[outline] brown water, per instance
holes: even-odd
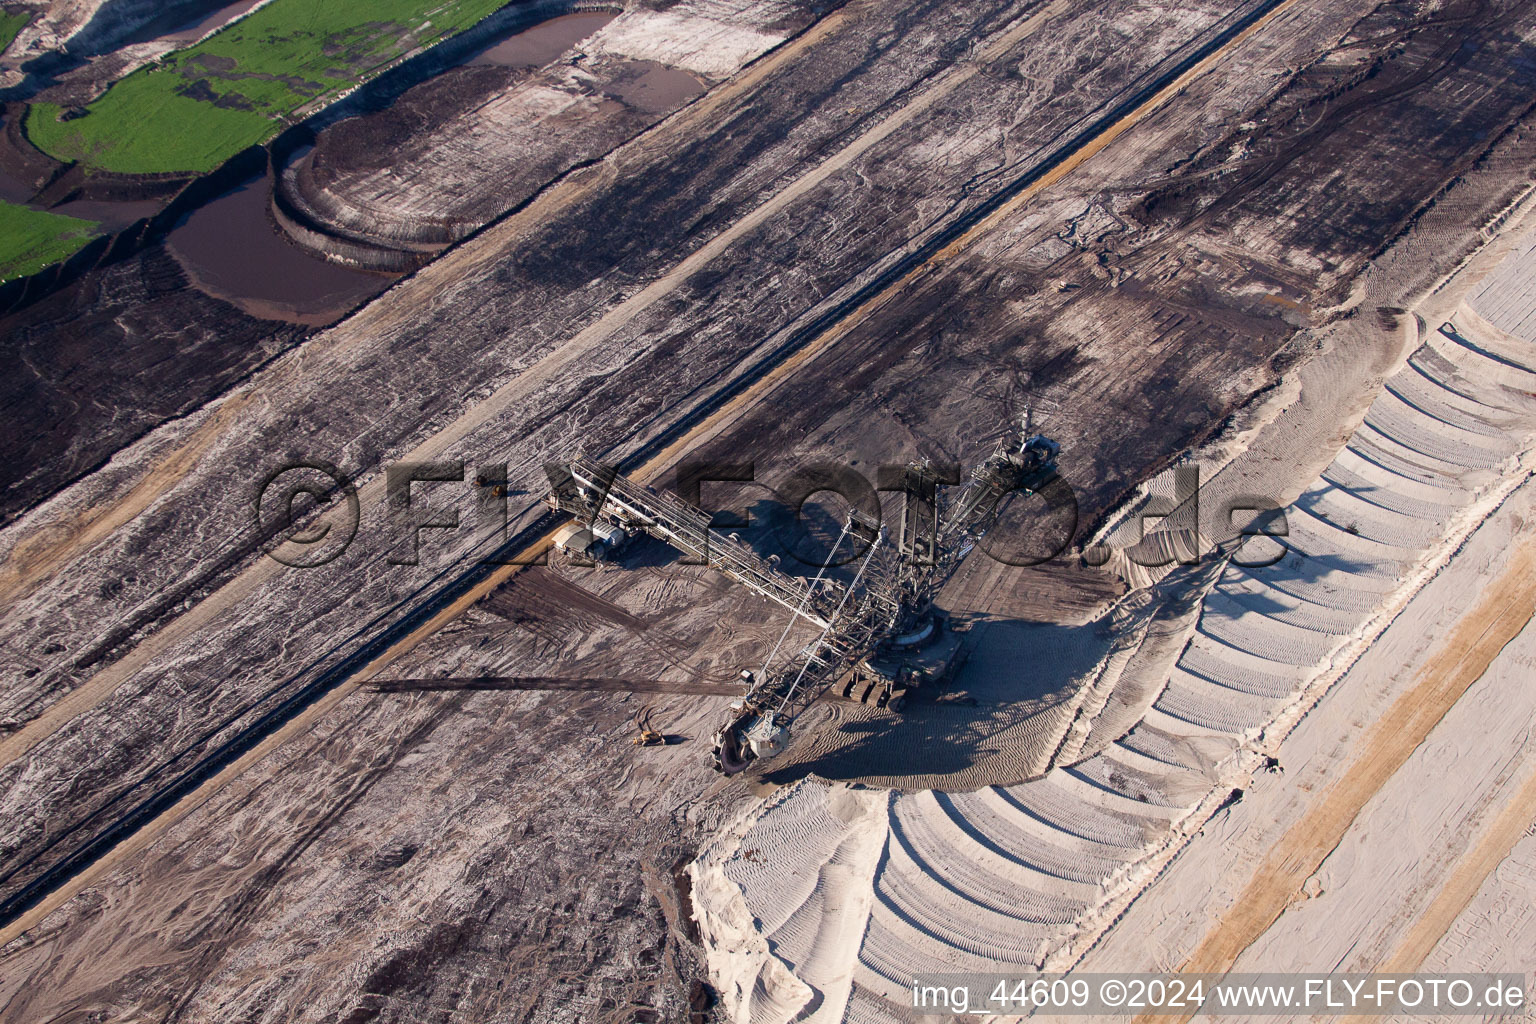
[[[167,200],[115,201],[100,201],[81,199],[62,204],[51,208],[50,212],[97,222],[105,233],[115,233],[141,219],[151,217],[160,212],[167,204]]]
[[[240,0],[185,23],[158,38],[183,43],[191,43],[257,6],[262,0]]]
[[[286,241],[268,216],[272,184],[270,176],[257,177],[195,211],[169,234],[166,245],[201,290],[238,306],[254,316],[319,326],[332,322],[388,286],[392,278],[349,269],[313,256]]]
[[[34,193],[34,189],[0,169],[0,201],[17,204],[26,204]]]
[[[698,79],[686,72],[653,61],[635,61],[627,64],[622,74],[605,89],[606,93],[641,111],[656,114],[669,112],[703,92],[706,88]]]
[[[140,26],[117,46],[125,46],[160,41],[176,47],[184,47],[257,6],[260,0],[236,0],[236,2],[220,4],[214,0],[206,0],[196,5],[196,11],[190,15],[184,10],[163,13]]]
[[[252,315],[318,326],[331,323],[387,286],[393,278],[349,269],[312,255],[288,242],[269,218],[272,180],[263,175],[197,209],[169,234],[166,245],[201,290],[235,304]],[[492,45],[471,59],[470,63],[536,68],[553,60],[615,18],[612,13],[580,13],[550,19]],[[208,31],[214,18],[229,18],[255,4],[253,0],[224,8],[195,26],[197,35]],[[632,87],[642,99],[666,83],[643,81],[645,69],[638,69]],[[293,160],[305,159],[306,150],[293,154]],[[694,88],[696,80],[684,75]]]
[[[615,18],[615,14],[604,12],[589,12],[564,15],[542,22],[492,45],[469,60],[469,64],[489,64],[512,67],[540,67],[554,60]]]
[[[13,176],[3,169],[0,169],[0,201],[18,204],[24,204],[29,200],[36,190]],[[5,119],[0,117],[0,130],[4,129]]]

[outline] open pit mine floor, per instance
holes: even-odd
[[[265,186],[290,243],[420,254],[411,272],[327,329],[273,323],[194,288],[173,250],[148,249],[8,318],[19,351],[56,353],[14,390],[40,426],[16,448],[0,549],[0,1020],[908,1021],[900,998],[915,971],[1260,964],[1323,940],[1378,964],[1496,962],[1506,887],[1531,878],[1515,804],[1530,785],[1508,689],[1527,655],[1530,458],[1536,435],[1532,230],[1534,10],[1509,2],[858,0],[821,7],[781,0],[632,3],[542,68],[458,74],[485,102],[455,103],[443,85],[326,129],[305,165]],[[970,466],[1027,407],[1056,441],[1076,505],[1013,524],[1066,552],[1042,565],[1012,568],[973,550],[939,599],[963,634],[967,661],[948,688],[895,713],[850,702],[816,704],[783,757],[730,781],[705,764],[727,689],[783,632],[789,613],[651,541],[602,567],[504,563],[539,551],[553,528],[543,464],[582,452],[664,488],[685,459],[754,464],[756,484],[708,485],[710,507],[755,509],[799,466],[834,460],[865,474],[917,458]],[[334,466],[356,484],[356,538],[323,566],[284,566],[253,511],[264,478],[304,462]],[[1442,883],[1411,879],[1365,816],[1423,789],[1439,750],[1475,784],[1412,804],[1461,838],[1430,850]],[[657,681],[656,689],[379,691],[371,681],[488,676]],[[457,515],[413,542],[386,500],[387,466],[459,461],[458,480],[415,485],[411,516]],[[1245,569],[1233,514],[1259,495],[1286,511],[1285,557]],[[1334,854],[1389,868],[1404,912],[1386,922]],[[508,149],[402,146],[409,116],[427,139],[505,138]],[[645,715],[674,742],[642,749],[629,742]],[[1171,481],[1192,464],[1203,469],[1198,506]],[[133,364],[114,368],[96,341],[115,337]],[[345,501],[314,517],[344,535]],[[1263,868],[1270,846],[1294,852],[1283,872]]]

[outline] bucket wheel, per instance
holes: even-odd
[[[732,776],[740,773],[748,767],[755,756],[747,745],[743,743],[739,732],[733,728],[728,728],[719,733],[713,753],[713,768],[727,776]]]

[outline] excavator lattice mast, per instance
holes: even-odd
[[[572,515],[580,526],[568,527],[567,548],[597,552],[616,537],[642,532],[663,541],[794,613],[760,672],[742,672],[748,691],[731,705],[729,717],[714,736],[714,763],[726,775],[744,770],[752,761],[781,753],[788,744],[790,725],[825,691],[843,678],[851,688],[864,671],[880,683],[879,703],[898,707],[906,680],[900,668],[882,668],[881,651],[916,650],[942,627],[932,608],[933,598],[1011,495],[1037,492],[1055,477],[1059,445],[1042,435],[1031,435],[1028,417],[977,467],[953,503],[947,506],[936,475],[925,462],[907,467],[902,478],[903,510],[894,541],[874,517],[852,509],[828,563],[851,540],[852,579],[845,584],[830,576],[825,565],[810,582],[788,574],[735,537],[711,530],[711,516],[671,494],[643,486],[589,457],[551,468],[550,506]],[[773,664],[796,622],[809,623],[819,634],[779,666]]]

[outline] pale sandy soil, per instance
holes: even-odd
[[[1527,973],[1536,955],[1536,825],[1530,821],[1530,809],[1535,801],[1528,781],[1520,799],[1507,804],[1494,826],[1517,817],[1525,819],[1523,825],[1515,824],[1513,837],[1492,826],[1479,843],[1478,853],[1486,841],[1494,847],[1492,864],[1478,858],[1475,869],[1466,873],[1474,880],[1480,869],[1482,880],[1455,918],[1442,928],[1438,942],[1417,964],[1419,970],[1446,972],[1498,972]],[[1462,865],[1457,865],[1457,876],[1462,874]]]
[[[1425,954],[1398,955],[1444,883],[1487,830],[1501,809],[1512,804],[1522,809],[1516,835],[1528,825],[1533,808],[1519,797],[1536,767],[1536,752],[1527,741],[1536,719],[1536,688],[1526,685],[1536,668],[1536,630],[1527,625],[1496,657],[1403,764],[1358,812],[1347,832],[1312,875],[1301,896],[1234,963],[1237,971],[1301,971],[1324,965],[1340,970],[1414,970]],[[1530,516],[1529,493],[1511,500],[1511,513]],[[1528,530],[1511,538],[1511,543],[1529,546]],[[1436,941],[1450,922],[1441,919]],[[1531,569],[1529,561],[1509,571]]]
[[[1354,664],[1339,683],[1274,751],[1284,774],[1258,773],[1246,787],[1243,800],[1204,822],[1201,832],[1077,966],[1083,970],[1173,970],[1191,964],[1201,941],[1266,893],[1252,888],[1277,875],[1271,856],[1294,832],[1296,839],[1325,836],[1326,823],[1311,813],[1334,791],[1355,799],[1334,801],[1346,812],[1344,839],[1300,859],[1293,888],[1284,888],[1275,927],[1248,937],[1257,941],[1236,962],[1239,969],[1378,970],[1463,849],[1476,842],[1479,827],[1523,781],[1530,768],[1522,740],[1531,723],[1530,695],[1517,693],[1528,674],[1530,628],[1499,650],[1486,674],[1452,673],[1452,682],[1469,686],[1463,699],[1436,710],[1450,712],[1431,728],[1422,746],[1399,724],[1384,732],[1383,717],[1396,707],[1426,707],[1419,674],[1403,667],[1425,664],[1464,628],[1463,617],[1487,588],[1529,569],[1534,488],[1527,484],[1509,498]],[[1348,791],[1341,785],[1371,772],[1359,759],[1374,740],[1387,741],[1374,748],[1390,770],[1392,754],[1405,760],[1375,793]],[[1509,709],[1506,721],[1490,713],[1490,705]],[[1481,636],[1484,622],[1468,632]]]
[[[1500,889],[1521,877],[1514,845],[1528,824],[1533,765],[1529,753],[1531,644],[1532,487],[1526,483],[1508,499],[1275,752],[1289,770],[1284,781],[1262,776],[1250,800],[1213,820],[1162,880],[1133,905],[1126,918],[1082,964],[1086,969],[1154,962],[1158,968],[1266,970],[1411,970],[1423,964],[1507,963],[1488,936],[1491,920],[1504,912]],[[1515,250],[1479,287],[1488,260],[1419,307],[1432,325],[1449,316],[1475,349],[1472,372],[1516,403],[1528,400],[1533,377],[1515,367],[1531,361],[1529,343],[1491,329],[1460,299],[1465,295],[1519,323],[1529,314],[1497,287],[1518,283],[1529,256],[1528,234],[1516,231],[1488,255]],[[1501,877],[1495,868],[1509,855],[1517,861]],[[1442,354],[1441,334],[1429,338]]]
[[[1359,970],[1427,941],[1414,912],[1385,914],[1371,883],[1390,878],[1420,911],[1439,887],[1415,883],[1451,870],[1529,775],[1522,742],[1536,705],[1528,693],[1511,703],[1499,692],[1529,675],[1529,654],[1513,639],[1531,615],[1530,450],[1536,435],[1536,355],[1481,323],[1461,301],[1531,230],[1518,225],[1418,302],[1412,315],[1382,314],[1375,329],[1357,318],[1316,337],[1323,350],[1237,440],[1224,439],[1226,462],[1200,495],[1200,545],[1229,543],[1232,523],[1210,522],[1210,509],[1239,494],[1268,494],[1285,503],[1289,553],[1267,569],[1226,568],[1201,605],[1196,623],[1133,729],[1108,726],[1101,752],[1037,781],[964,793],[847,791],[808,780],[747,811],[693,866],[706,948],[735,1020],[897,1020],[910,977],[919,971],[1062,969],[1288,969],[1347,961]],[[1403,281],[1390,254],[1360,283],[1359,296],[1387,295]],[[1416,821],[1432,850],[1368,823]],[[1455,881],[1471,898],[1487,844]],[[1335,874],[1312,874],[1338,844]],[[1258,772],[1266,756],[1276,756],[1287,773]],[[1449,922],[1461,908],[1442,900],[1432,908]],[[1508,716],[1490,731],[1490,709],[1508,704]],[[1454,337],[1435,330],[1448,315],[1461,329]],[[1518,322],[1526,313],[1505,303],[1498,315]],[[1249,558],[1272,541],[1250,541]]]
[[[791,12],[791,5],[773,0],[710,0],[704,3],[679,5],[664,11],[637,9],[626,13],[597,32],[583,47],[591,52],[610,55],[623,59],[648,60],[718,79],[726,77],[782,41],[783,35],[763,29]]]

